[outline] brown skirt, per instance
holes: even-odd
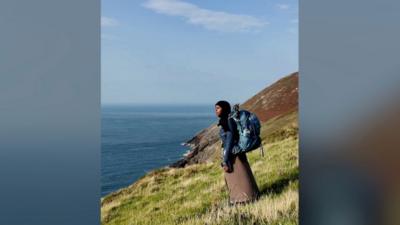
[[[226,185],[228,189],[229,195],[229,200],[230,204],[244,203],[256,200],[259,196],[259,192],[258,187],[252,172],[245,153],[238,155],[234,157],[233,162],[233,171],[230,173],[225,172],[225,179]]]

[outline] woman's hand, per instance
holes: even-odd
[[[222,163],[222,165],[221,165],[224,171],[228,173],[232,172],[231,166],[230,168],[226,163]]]
[[[230,173],[231,171],[227,165],[223,165],[225,166],[223,168],[225,172]]]

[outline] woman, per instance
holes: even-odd
[[[218,126],[220,126],[220,137],[222,141],[223,152],[222,155],[223,160],[221,165],[225,172],[224,174],[227,187],[229,191],[229,200],[230,204],[243,203],[256,200],[259,196],[259,191],[245,153],[238,154],[236,155],[232,154],[232,148],[240,148],[237,144],[239,139],[239,133],[237,129],[236,122],[231,118],[229,116],[231,112],[231,105],[226,101],[218,101],[215,105],[215,112],[219,120]]]

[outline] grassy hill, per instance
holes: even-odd
[[[261,135],[266,156],[261,157],[259,149],[248,154],[250,164],[262,195],[259,201],[251,204],[232,207],[227,205],[227,193],[223,176],[223,171],[219,165],[221,158],[220,150],[215,146],[220,146],[220,141],[211,138],[212,142],[207,143],[215,147],[202,146],[201,151],[197,150],[197,156],[207,151],[196,163],[187,159],[183,167],[167,167],[152,171],[131,185],[110,194],[101,199],[101,224],[121,224],[125,225],[132,224],[298,224],[298,126],[297,104],[293,107],[281,107],[283,112],[271,118],[263,119]],[[247,107],[257,108],[255,104],[262,106],[262,101],[258,101],[253,97],[254,104]],[[291,92],[293,88],[283,92],[280,88],[280,95]],[[297,74],[288,77],[296,77],[288,79],[297,81]],[[266,103],[276,108],[280,104]],[[202,143],[199,137],[196,138],[197,143]],[[260,106],[257,115],[263,112]],[[271,87],[266,91],[271,94]],[[265,109],[271,109],[267,105]],[[256,94],[260,97],[264,95]]]

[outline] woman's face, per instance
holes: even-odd
[[[216,105],[215,108],[215,113],[217,117],[220,117],[222,114],[222,107],[221,107],[218,105]]]

